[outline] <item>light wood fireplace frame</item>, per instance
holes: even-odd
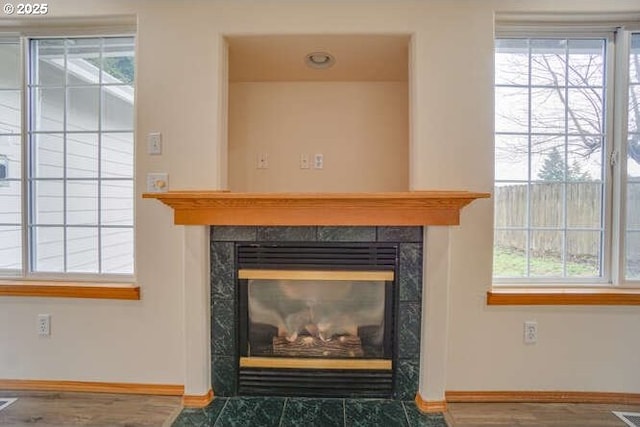
[[[273,226],[282,225],[293,226],[316,225],[362,225],[375,226],[460,225],[460,209],[477,199],[490,197],[490,193],[483,193],[464,191],[427,191],[368,193],[240,193],[224,191],[170,191],[162,193],[144,193],[143,198],[157,199],[174,209],[174,222],[178,225],[256,225]]]

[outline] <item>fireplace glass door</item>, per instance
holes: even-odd
[[[307,367],[313,367],[313,359],[387,359],[391,358],[390,323],[389,296],[393,279],[393,271],[298,271],[240,270],[238,278],[245,281],[242,294],[246,292],[246,309],[241,301],[241,324],[245,325],[241,334],[241,352],[244,359],[281,358],[287,359],[298,358],[307,359]],[[266,361],[267,366],[272,366],[272,362]]]

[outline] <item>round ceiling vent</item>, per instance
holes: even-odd
[[[313,52],[305,55],[305,62],[309,67],[317,69],[324,69],[329,68],[334,65],[335,59],[332,55],[327,52]]]

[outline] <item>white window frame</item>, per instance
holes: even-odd
[[[135,135],[136,121],[134,117],[133,123],[134,147],[133,158],[134,162],[132,179],[133,185],[133,225],[126,228],[131,228],[133,233],[133,272],[129,274],[99,273],[84,273],[66,272],[62,273],[33,271],[31,259],[33,242],[29,232],[30,222],[28,216],[32,213],[30,200],[33,196],[29,191],[30,183],[33,179],[29,172],[30,129],[28,121],[33,109],[28,100],[30,94],[28,73],[30,73],[30,41],[36,39],[91,38],[130,37],[134,38],[134,47],[136,54],[134,61],[137,65],[137,38],[134,26],[125,21],[113,25],[111,20],[107,19],[105,25],[100,22],[93,23],[89,22],[77,24],[73,20],[69,21],[70,27],[66,29],[60,25],[54,25],[50,28],[41,26],[25,29],[17,33],[2,33],[0,27],[0,38],[12,40],[18,39],[20,44],[21,66],[20,72],[21,80],[21,166],[22,248],[22,270],[0,270],[0,279],[71,281],[87,282],[124,283],[135,282],[136,272],[135,254],[136,250],[135,228],[135,211],[136,207],[135,198],[136,191],[135,168]],[[135,99],[134,101],[134,115],[135,117]]]
[[[626,221],[626,213],[627,209],[626,202],[628,176],[627,169],[628,123],[629,82],[629,70],[630,44],[632,35],[640,35],[640,22],[633,22],[620,27],[620,36],[618,47],[627,53],[616,56],[616,79],[617,85],[615,89],[618,96],[614,108],[620,113],[616,115],[616,126],[620,128],[619,138],[616,142],[618,151],[615,155],[618,190],[614,189],[614,204],[619,210],[619,214],[614,220],[617,227],[614,242],[614,249],[612,253],[616,256],[616,272],[613,283],[622,287],[640,287],[640,277],[634,280],[625,278],[626,262],[626,236],[627,232]]]
[[[603,222],[604,226],[603,241],[601,246],[602,270],[602,278],[560,278],[526,277],[511,278],[493,277],[493,284],[497,287],[536,287],[547,288],[556,285],[567,287],[603,286],[612,287],[640,287],[640,280],[632,280],[625,278],[626,257],[625,250],[626,183],[627,179],[626,163],[628,98],[629,84],[629,43],[631,35],[640,31],[640,23],[631,25],[613,25],[609,23],[586,25],[578,25],[574,22],[568,24],[560,22],[534,23],[509,21],[502,24],[497,21],[494,40],[504,38],[566,38],[570,39],[589,38],[602,38],[607,40],[605,61],[606,87],[604,106],[605,111],[604,126],[606,137],[604,151],[605,160],[604,173]]]

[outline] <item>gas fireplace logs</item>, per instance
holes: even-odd
[[[363,357],[364,355],[360,338],[352,335],[343,335],[335,337],[331,340],[325,341],[316,336],[303,335],[290,342],[286,337],[273,337],[273,347],[274,355],[290,357],[317,357],[356,358]]]

